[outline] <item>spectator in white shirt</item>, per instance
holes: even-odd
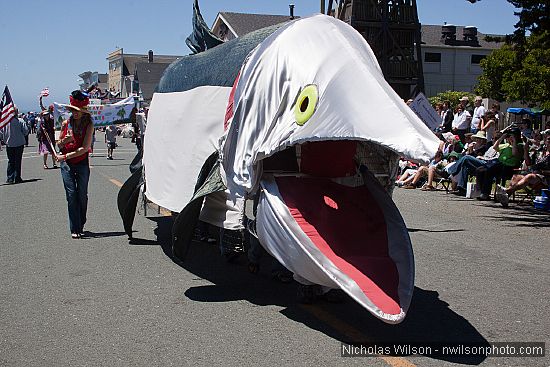
[[[452,132],[460,137],[461,140],[464,144],[465,140],[465,134],[468,130],[469,124],[471,120],[471,116],[469,112],[465,108],[463,102],[462,104],[464,98],[468,97],[461,98],[461,104],[457,108],[457,112],[454,116],[452,124]]]
[[[485,115],[486,111],[485,107],[482,104],[482,97],[480,96],[476,96],[474,102],[474,109],[470,127],[471,133],[475,134],[480,129],[480,125],[482,117]]]

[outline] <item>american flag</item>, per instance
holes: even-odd
[[[48,97],[49,95],[49,88],[47,87],[45,88],[40,92],[40,96],[38,97]]]
[[[6,86],[0,102],[0,108],[1,112],[0,117],[0,129],[7,125],[11,119],[15,116],[15,108],[9,91],[8,86]]]

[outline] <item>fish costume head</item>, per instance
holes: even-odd
[[[414,286],[414,263],[411,244],[406,227],[394,203],[372,174],[359,174],[357,154],[361,146],[367,155],[378,154],[395,163],[400,156],[426,163],[438,148],[439,141],[386,82],[372,50],[360,34],[350,26],[332,17],[317,15],[294,21],[276,31],[250,53],[244,62],[235,85],[229,127],[221,142],[220,152],[224,183],[227,187],[228,201],[237,204],[243,198],[259,194],[256,220],[258,238],[263,247],[305,284],[314,284],[341,289],[379,318],[389,323],[397,323],[403,320],[410,303]],[[295,149],[298,163],[295,174],[283,172],[268,173],[263,163],[290,148]],[[344,182],[356,175],[362,178],[361,185],[350,185]],[[392,187],[396,170],[389,174]],[[368,172],[371,167],[367,164],[361,167]]]

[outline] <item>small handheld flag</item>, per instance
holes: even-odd
[[[10,93],[7,84],[3,93],[2,98],[0,102],[0,112],[1,110],[0,119],[0,129],[7,125],[11,119],[15,116],[15,107]]]
[[[47,87],[43,89],[40,93],[39,97],[48,97],[49,95],[49,88]]]

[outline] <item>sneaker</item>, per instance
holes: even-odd
[[[505,208],[507,208],[509,203],[509,197],[507,193],[500,187],[499,188],[503,190],[501,191],[497,191],[496,198],[499,203]]]
[[[490,200],[489,195],[487,194],[482,194],[477,197],[477,200],[482,201],[486,201]]]
[[[462,188],[459,187],[457,190],[451,191],[451,195],[452,194],[459,196],[465,196],[466,194],[466,190]]]

